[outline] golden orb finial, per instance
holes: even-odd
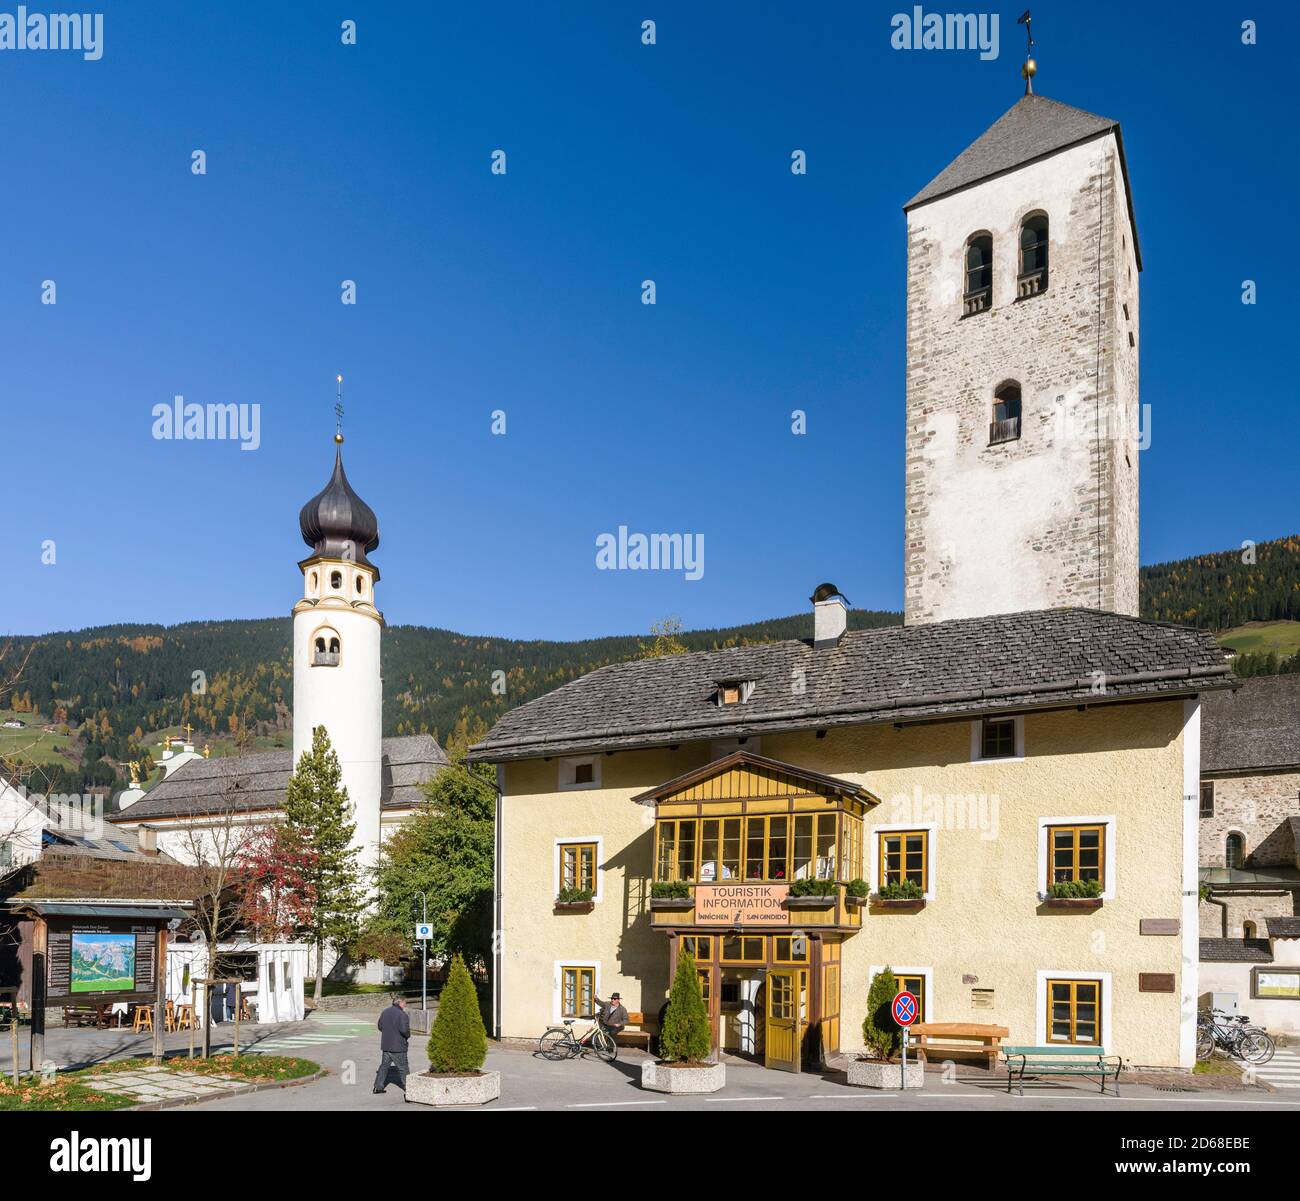
[[[337,432],[334,436],[334,442],[340,445],[344,443],[344,437],[341,432]]]

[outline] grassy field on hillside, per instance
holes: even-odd
[[[70,764],[74,760],[59,751],[68,749],[74,742],[72,736],[46,733],[42,729],[42,723],[47,720],[38,714],[16,713],[9,710],[0,710],[0,722],[16,720],[25,723],[22,729],[0,729],[0,759],[18,759],[26,763],[41,764]]]
[[[1300,621],[1253,622],[1218,634],[1219,645],[1229,646],[1241,653],[1266,654],[1272,651],[1280,657],[1286,657],[1300,652]]]

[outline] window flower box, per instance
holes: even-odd
[[[694,907],[693,897],[652,897],[649,902],[650,911],[674,911],[678,912],[690,910]]]
[[[592,889],[569,886],[561,889],[554,903],[554,909],[556,913],[590,913],[594,907],[594,894]]]
[[[557,899],[554,904],[554,913],[589,913],[593,911],[595,903],[593,899],[583,900],[561,900]]]
[[[900,882],[893,882],[881,887],[871,899],[871,911],[896,912],[915,912],[924,908],[926,904],[923,887],[914,880],[906,879]]]
[[[1096,879],[1053,882],[1045,894],[1040,894],[1044,908],[1053,909],[1094,910],[1102,907],[1102,883]]]
[[[870,902],[872,911],[895,912],[916,912],[926,907],[925,898],[886,898],[874,897]]]
[[[825,910],[835,906],[837,898],[834,893],[828,894],[788,895],[783,903],[788,910]]]

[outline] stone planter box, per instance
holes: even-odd
[[[922,1088],[924,1084],[924,1065],[909,1056],[904,1079],[903,1064],[898,1061],[887,1062],[879,1060],[857,1059],[850,1062],[847,1072],[847,1083],[853,1086],[889,1090]]]
[[[693,898],[650,898],[649,907],[652,911],[683,911],[692,909],[694,905]]]
[[[720,1063],[697,1066],[681,1066],[646,1060],[642,1064],[641,1086],[645,1089],[672,1094],[700,1094],[717,1092],[725,1086],[725,1065]]]
[[[913,899],[875,899],[870,902],[873,911],[892,912],[916,912],[926,907],[926,902],[922,897]]]
[[[554,913],[591,913],[594,909],[594,900],[586,901],[569,901],[563,902],[557,900],[554,904]]]
[[[822,895],[787,896],[784,903],[786,908],[790,910],[822,910],[834,907],[837,899],[834,894]]]
[[[1102,897],[1086,898],[1062,898],[1046,897],[1043,901],[1044,908],[1055,909],[1090,910],[1100,909],[1103,905]]]
[[[468,1076],[454,1075],[408,1074],[406,1085],[406,1099],[411,1102],[435,1106],[481,1105],[500,1097],[500,1073],[496,1071],[485,1071],[476,1075]]]

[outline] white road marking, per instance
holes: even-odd
[[[812,1094],[808,1099],[866,1100],[871,1100],[896,1097],[898,1094],[870,1093],[861,1094]]]
[[[567,1104],[565,1108],[588,1108],[645,1105],[658,1105],[667,1104],[667,1099],[662,1100],[646,1100]]]
[[[709,1103],[753,1102],[767,1101],[781,1101],[787,1099],[782,1096],[761,1096],[759,1097],[709,1097],[705,1099]]]

